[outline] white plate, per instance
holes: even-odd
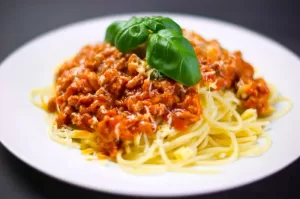
[[[86,161],[77,150],[65,148],[49,139],[47,132],[47,125],[44,119],[44,113],[33,106],[29,101],[29,94],[31,89],[48,85],[52,83],[54,67],[69,57],[73,55],[84,45],[92,42],[103,41],[106,28],[112,21],[128,18],[137,14],[100,18],[86,21],[67,26],[43,35],[28,43],[13,53],[0,66],[0,123],[1,141],[4,146],[16,156],[36,169],[56,178],[70,183],[91,189],[122,194],[152,196],[172,196],[200,194],[223,190],[246,184],[268,176],[278,171],[297,159],[300,153],[300,121],[299,117],[300,111],[300,96],[298,88],[300,84],[300,60],[290,51],[276,42],[248,30],[223,22],[200,17],[174,14],[166,14],[185,28],[194,30],[207,38],[217,38],[224,47],[233,50],[240,49],[248,61],[257,67],[266,80],[275,84],[282,94],[292,99],[294,106],[291,112],[283,118],[273,124],[270,133],[273,143],[272,147],[263,155],[259,157],[241,159],[227,166],[222,167],[222,173],[218,175],[204,175],[169,173],[153,176],[136,176],[123,172],[115,165],[102,166],[97,163]],[[145,13],[141,15],[164,15],[161,13]]]

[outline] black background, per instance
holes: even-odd
[[[156,11],[164,11],[194,14],[216,18],[235,23],[251,29],[268,36],[286,46],[300,56],[300,0],[208,0],[133,0],[129,1],[123,0],[81,0],[51,0],[47,1],[37,0],[16,0],[6,1],[0,0],[0,61],[21,45],[39,35],[48,31],[67,24],[89,18],[97,17],[110,14],[117,14],[127,12]],[[31,168],[16,158],[11,154],[0,144],[0,198],[51,198],[55,197],[64,198],[118,198],[118,196],[89,191],[81,188],[75,187],[51,178]],[[199,196],[194,198],[281,198],[300,198],[300,159],[290,166],[274,175],[258,182],[232,190],[211,195]]]

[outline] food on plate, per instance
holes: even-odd
[[[197,33],[183,29],[174,21],[167,17],[154,16],[156,17],[134,17],[126,21],[116,21],[107,28],[104,42],[85,46],[72,58],[60,65],[55,74],[53,86],[32,91],[32,102],[47,112],[54,119],[51,124],[50,137],[59,143],[78,148],[90,159],[104,159],[116,162],[126,171],[138,173],[150,173],[169,170],[176,171],[209,172],[206,168],[192,167],[198,166],[221,165],[232,162],[240,157],[257,156],[265,152],[271,145],[271,140],[265,130],[270,121],[278,118],[290,110],[292,102],[278,94],[275,88],[261,77],[255,77],[255,71],[252,65],[245,61],[240,51],[231,52],[222,47],[217,40],[206,40]],[[282,101],[286,106],[279,111],[274,106]]]

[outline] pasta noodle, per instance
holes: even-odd
[[[194,165],[203,166],[214,166],[227,164],[234,161],[238,158],[254,156],[258,156],[264,153],[271,145],[271,140],[264,128],[271,120],[276,119],[282,116],[292,108],[291,101],[282,97],[276,97],[272,99],[272,105],[279,103],[286,103],[285,107],[280,111],[267,118],[258,119],[256,110],[252,109],[247,109],[240,115],[236,110],[239,101],[234,94],[218,91],[209,91],[209,89],[199,88],[198,93],[204,110],[203,115],[203,119],[190,126],[188,130],[183,133],[172,128],[168,123],[160,126],[155,136],[150,137],[145,134],[137,134],[132,142],[127,143],[125,151],[119,151],[115,160],[124,171],[136,174],[147,174],[162,173],[166,171],[187,172],[205,174],[211,174],[218,173],[218,170],[214,170],[201,167],[201,169],[188,166]],[[67,127],[58,129],[54,122],[50,131],[50,137],[55,141],[66,146],[78,148],[86,148],[81,152],[88,154],[87,158],[92,159],[91,157],[97,156],[97,152],[92,149],[96,148],[95,137],[92,133],[79,130],[73,130]],[[45,110],[47,106],[45,99],[52,93],[48,86],[44,89],[34,90],[31,94],[32,103]],[[277,96],[275,88],[271,95]],[[264,139],[264,144],[259,143],[259,139]],[[36,98],[37,96],[41,97],[37,102]]]
[[[116,162],[124,171],[136,174],[147,174],[162,173],[168,171],[208,174],[219,173],[213,166],[225,165],[243,157],[259,156],[271,147],[271,140],[265,129],[270,122],[279,118],[287,113],[292,107],[292,102],[287,98],[280,96],[274,86],[266,83],[263,78],[255,77],[253,68],[250,64],[243,60],[241,52],[230,53],[215,40],[207,41],[195,33],[183,30],[184,35],[193,47],[199,63],[199,70],[202,76],[200,82],[192,86],[186,86],[160,74],[148,65],[145,59],[138,56],[138,52],[131,52],[123,53],[109,43],[90,45],[85,46],[77,55],[64,63],[56,70],[54,86],[33,90],[30,97],[32,104],[48,112],[51,127],[48,134],[52,140],[66,146],[79,149],[88,160],[98,160],[104,164],[109,160]],[[277,104],[284,104],[283,108],[278,108]]]

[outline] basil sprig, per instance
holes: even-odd
[[[119,50],[123,52],[127,52],[136,48],[141,44],[147,42],[146,53],[146,59],[149,65],[162,74],[170,78],[187,86],[191,86],[199,82],[201,78],[201,74],[199,70],[199,63],[193,48],[187,39],[182,35],[182,31],[180,26],[170,18],[157,16],[158,17],[146,17],[140,18],[134,17],[128,21],[118,21],[113,23],[107,28],[106,33],[105,40],[115,46]]]
[[[175,31],[168,29],[162,29],[157,34],[153,34],[150,38],[146,51],[146,59],[149,65],[156,69],[163,74],[175,80],[176,81],[189,86],[193,85],[200,81],[199,63],[194,50],[187,39]]]
[[[113,22],[107,29],[106,32],[105,41],[107,41],[107,42],[112,44],[115,45],[115,39],[117,35],[118,34],[114,34],[120,31],[125,25],[128,22],[126,21],[115,21],[117,22]]]
[[[124,26],[117,34],[115,39],[114,44],[120,51],[125,52],[126,52],[135,48],[139,45],[145,42],[148,38],[149,34],[148,29],[143,22],[146,21],[142,18],[132,18],[131,20],[127,22]]]
[[[180,26],[175,22],[171,19],[167,17],[155,16],[157,17],[146,17],[145,20],[145,24],[150,30],[154,32],[154,33],[160,31],[158,30],[167,29],[171,29],[181,34],[182,34],[182,30]]]

